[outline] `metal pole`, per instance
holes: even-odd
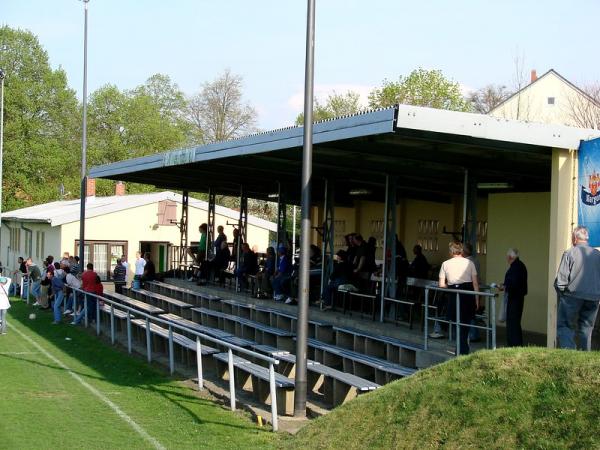
[[[293,207],[293,218],[292,241],[292,254],[296,253],[295,252],[296,244],[296,220],[297,208],[295,204]]]
[[[196,340],[196,345],[197,361],[198,383],[198,388],[199,390],[203,390],[203,380],[202,357],[202,351],[200,338],[197,335]]]
[[[385,292],[386,287],[387,257],[388,226],[388,213],[389,191],[389,175],[386,175],[386,189],[385,193],[384,216],[383,258],[381,281],[380,287],[381,291],[380,312],[380,322],[384,321]]]
[[[460,344],[460,294],[456,292],[456,334],[455,338],[456,342],[456,356],[459,356],[461,351]]]
[[[2,194],[3,172],[3,128],[4,96],[4,86],[5,72],[0,68],[0,214],[2,211]],[[0,218],[0,249],[1,247],[1,216]],[[8,264],[8,261],[5,262]]]
[[[169,363],[170,373],[173,374],[174,372],[174,358],[173,337],[173,332],[172,327],[173,326],[169,325],[168,331]]]
[[[326,248],[328,244],[329,234],[327,219],[328,199],[328,192],[329,184],[327,179],[325,179],[324,199],[323,216],[323,228],[321,258],[321,282],[320,286],[319,299],[322,299],[324,289],[326,280],[325,279],[325,270]]]
[[[273,431],[278,431],[278,420],[277,403],[274,366],[273,362],[269,362],[269,375],[270,387],[271,405],[272,421]]]
[[[89,326],[88,311],[88,301],[87,294],[88,293],[84,292],[84,305],[83,310],[85,326],[86,328]],[[75,291],[74,296],[75,298],[77,295]]]
[[[99,335],[100,335],[100,327],[101,323],[100,318],[100,307],[99,300],[100,299],[96,298],[96,334]]]
[[[152,346],[151,345],[151,336],[150,323],[148,318],[146,318],[146,338],[147,356],[147,360],[150,364],[152,358],[151,357]]]
[[[228,348],[228,363],[229,377],[230,399],[230,407],[233,412],[236,408],[235,387],[234,373],[233,354],[231,348]]]
[[[111,342],[114,346],[115,340],[115,330],[114,311],[114,306],[111,302],[110,308],[111,306],[110,313],[110,317],[111,337]]]
[[[468,169],[465,169],[464,174],[464,181],[463,204],[463,237],[462,235],[463,242],[467,242],[467,213],[468,191]]]
[[[490,310],[490,318],[492,330],[492,349],[496,350],[496,316],[495,318],[496,312],[496,304],[495,297],[491,297],[490,300],[491,305]]]
[[[80,195],[80,224],[79,249],[80,267],[82,271],[85,266],[84,259],[85,235],[85,213],[87,190],[87,158],[86,154],[87,150],[87,47],[88,25],[88,6],[89,0],[83,0],[84,4],[84,58],[83,81],[83,97],[82,140],[81,184]]]
[[[127,337],[128,349],[128,353],[132,354],[132,349],[131,320],[131,314],[129,310],[127,312]]]
[[[307,377],[307,351],[309,284],[309,262],[311,223],[310,216],[312,165],[312,151],[314,79],[314,51],[315,29],[315,0],[307,0],[307,22],[306,45],[304,115],[304,130],[301,201],[301,243],[299,281],[299,296],[297,336],[297,345],[296,350],[297,360],[295,380],[294,415],[300,417],[306,417]]]
[[[429,303],[429,289],[425,287],[424,316],[424,350],[428,351],[428,323],[429,317],[428,313]]]

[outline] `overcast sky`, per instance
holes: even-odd
[[[600,13],[600,1],[594,0],[495,0],[317,0],[315,82],[317,95],[324,97],[333,90],[341,93],[349,89],[359,91],[365,100],[369,90],[385,78],[394,79],[418,67],[439,69],[466,89],[477,88],[489,83],[513,85],[515,76],[514,58],[524,56],[526,72],[535,67],[539,75],[552,68],[577,84],[600,80],[600,61],[595,30]],[[197,91],[203,82],[212,80],[227,68],[243,77],[245,98],[259,111],[259,125],[263,130],[288,126],[302,109],[303,98],[306,4],[305,0],[162,0],[91,0],[89,4],[89,92],[110,82],[122,89],[138,86],[154,73],[168,74],[187,95]],[[83,2],[76,0],[0,0],[0,23],[29,30],[38,36],[54,67],[62,66],[67,72],[70,85],[80,93],[82,89],[83,39]]]

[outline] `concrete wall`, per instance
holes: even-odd
[[[525,330],[545,334],[547,329],[548,289],[548,269],[550,229],[550,193],[508,193],[504,194],[490,194],[488,206],[488,249],[486,278],[488,282],[502,283],[507,269],[506,254],[508,248],[515,247],[519,250],[522,260],[527,267],[529,293],[525,300],[522,325]],[[497,301],[500,305],[501,298]]]

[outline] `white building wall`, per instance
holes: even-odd
[[[6,267],[13,268],[17,268],[17,260],[19,256],[26,258],[31,256],[34,262],[41,267],[42,262],[48,255],[52,255],[57,259],[62,255],[61,250],[61,238],[60,227],[52,227],[49,223],[26,222],[19,222],[3,220],[1,231],[0,260]],[[10,228],[17,228],[21,230],[20,235],[20,241],[17,248],[10,248]],[[26,241],[28,236],[27,230],[31,230],[31,252],[27,251],[28,246]],[[42,247],[41,237],[37,232],[44,232],[43,243]]]
[[[579,126],[572,118],[572,105],[589,101],[575,89],[554,73],[550,72],[540,78],[534,83],[522,89],[520,93],[514,96],[490,112],[491,115],[496,117],[552,124],[558,124],[572,126]],[[549,98],[554,98],[554,104],[549,103]]]

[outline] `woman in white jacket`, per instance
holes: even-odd
[[[7,277],[0,277],[0,334],[6,334],[7,327],[7,323],[6,319],[7,315],[7,311],[10,307],[10,304],[8,294],[11,282],[11,279]]]

